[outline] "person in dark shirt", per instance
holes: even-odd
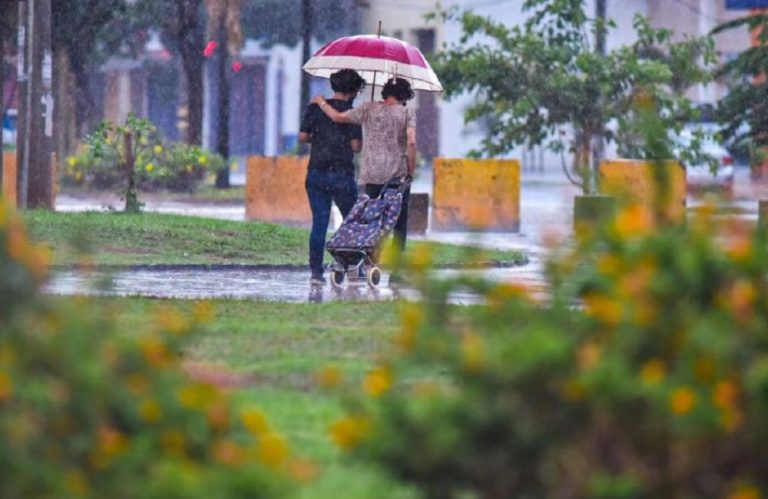
[[[362,143],[361,126],[335,123],[329,119],[317,104],[309,104],[304,112],[299,133],[299,142],[312,144],[305,185],[312,214],[312,225],[309,244],[309,263],[311,271],[310,283],[321,286],[325,281],[323,274],[323,255],[332,202],[336,203],[341,213],[345,218],[357,199],[357,189],[353,159],[354,153],[360,151]],[[364,81],[356,71],[349,69],[343,69],[331,75],[330,82],[334,95],[326,103],[341,112],[351,109],[353,100],[364,86]]]

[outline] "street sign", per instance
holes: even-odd
[[[760,8],[768,8],[768,0],[726,0],[726,8],[732,10],[744,10]]]

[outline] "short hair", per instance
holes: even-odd
[[[412,99],[415,95],[410,84],[407,80],[397,77],[399,78],[392,78],[387,81],[383,87],[381,93],[383,100],[391,96],[396,98],[400,102],[405,102]]]
[[[332,74],[330,78],[331,89],[332,88],[334,92],[339,92],[345,94],[357,94],[365,84],[365,80],[355,71],[351,69],[342,69]]]

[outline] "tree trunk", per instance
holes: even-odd
[[[574,148],[574,170],[581,178],[583,183],[582,188],[584,195],[594,193],[594,176],[591,164],[591,150],[592,134],[585,131],[577,131],[576,134]]]
[[[224,158],[225,164],[223,168],[217,171],[215,185],[218,188],[230,188],[229,169],[228,167],[229,151],[230,84],[227,73],[228,53],[226,49],[226,38],[224,22],[224,17],[222,16],[220,25],[218,31],[218,36],[222,49],[217,61],[218,98],[217,137],[216,152]]]
[[[54,150],[59,162],[76,152],[77,129],[74,101],[75,90],[72,72],[70,68],[69,57],[65,49],[59,48],[54,55],[54,99],[56,103],[54,110],[54,133]]]
[[[188,116],[188,125],[186,139],[186,143],[194,145],[202,145],[203,105],[203,75],[204,61],[202,53],[203,36],[192,33],[181,40],[180,52],[185,80],[186,96]]]

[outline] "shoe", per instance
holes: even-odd
[[[316,286],[321,286],[325,285],[327,281],[326,280],[323,276],[322,274],[318,275],[312,275],[310,279],[310,284]]]

